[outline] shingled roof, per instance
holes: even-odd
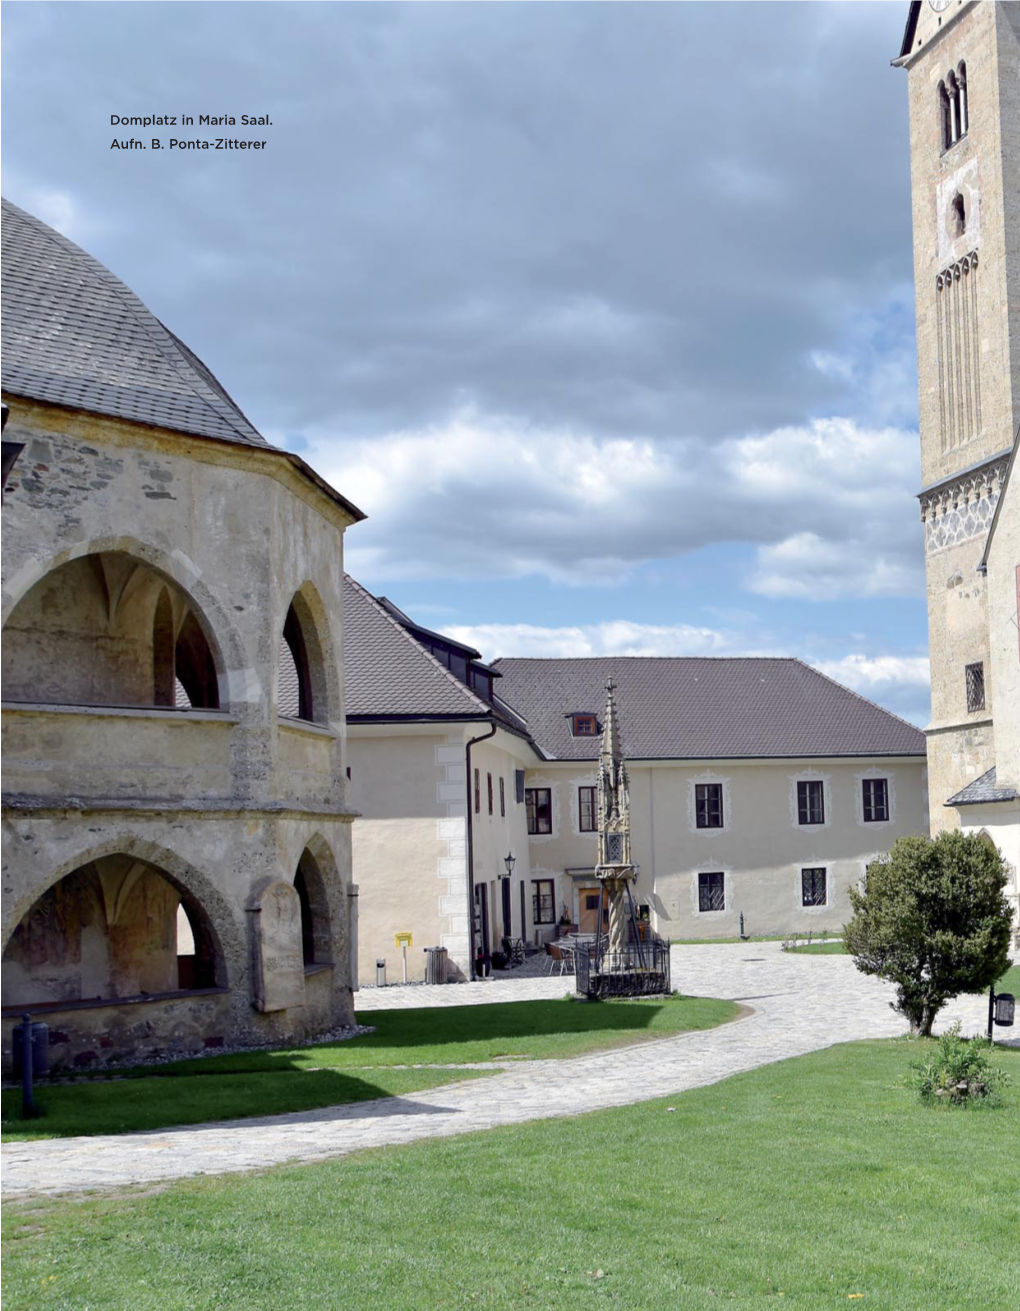
[[[7,200],[2,200],[3,389],[15,395],[200,436],[265,448],[268,444],[204,364],[160,322],[124,283],[79,246]]]
[[[492,715],[493,708],[439,663],[381,603],[352,578],[345,575],[343,611],[345,698],[347,719],[482,718]]]
[[[946,801],[945,805],[954,807],[1012,801],[1017,799],[1019,794],[1016,788],[1011,786],[1001,786],[997,785],[996,768],[993,767]]]
[[[552,758],[582,760],[598,755],[598,739],[572,737],[568,716],[575,712],[600,714],[608,675],[616,682],[623,751],[628,759],[704,759],[893,756],[924,756],[925,738],[917,728],[793,658],[696,658],[602,657],[565,659],[501,658],[493,666],[503,675],[500,697],[527,720],[533,740]]]

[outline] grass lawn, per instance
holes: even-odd
[[[798,954],[829,955],[843,955],[847,954],[845,946],[841,940],[812,944],[789,948],[790,952]]]
[[[1000,1049],[995,1059],[1014,1072],[1002,1109],[927,1109],[900,1082],[920,1044],[900,1040],[850,1044],[741,1075],[714,1086],[627,1108],[358,1154],[350,1158],[243,1177],[195,1180],[111,1199],[6,1206],[6,1311],[123,1311],[292,1311],[376,1308],[398,1311],[618,1308],[622,1311],[698,1311],[730,1304],[824,1311],[857,1302],[874,1311],[1015,1311],[1020,1281],[1019,1214],[1015,1145],[1020,1134],[1020,1052]]]
[[[586,1003],[558,1000],[359,1012],[360,1023],[377,1026],[375,1033],[340,1043],[233,1054],[119,1071],[124,1077],[112,1080],[86,1075],[71,1084],[49,1088],[40,1082],[36,1101],[46,1114],[38,1120],[20,1121],[20,1090],[3,1092],[3,1138],[12,1139],[123,1132],[239,1117],[283,1113],[412,1092],[470,1076],[469,1072],[434,1068],[445,1064],[486,1061],[503,1057],[562,1059],[609,1047],[709,1027],[732,1019],[739,1011],[735,1003],[703,998],[673,998]]]

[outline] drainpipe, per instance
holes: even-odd
[[[470,977],[473,981],[477,976],[476,970],[474,896],[473,833],[473,791],[472,748],[475,744],[490,739],[495,735],[497,726],[494,721],[489,721],[489,731],[468,740],[465,747],[467,816],[466,837],[468,915],[469,931],[469,959]]]

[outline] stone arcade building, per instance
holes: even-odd
[[[178,1052],[303,1036],[351,1020],[355,938],[340,663],[344,529],[364,516],[295,456],[269,446],[205,367],[118,279],[65,238],[5,201],[3,211],[5,474],[3,521],[3,1048],[9,1061],[13,1020],[26,1007],[49,1022],[53,1063],[87,1065],[159,1050]],[[296,705],[281,701],[281,671],[297,689]]]

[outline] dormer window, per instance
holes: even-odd
[[[597,716],[589,714],[573,714],[571,718],[571,727],[572,735],[576,737],[593,737],[598,735]]]

